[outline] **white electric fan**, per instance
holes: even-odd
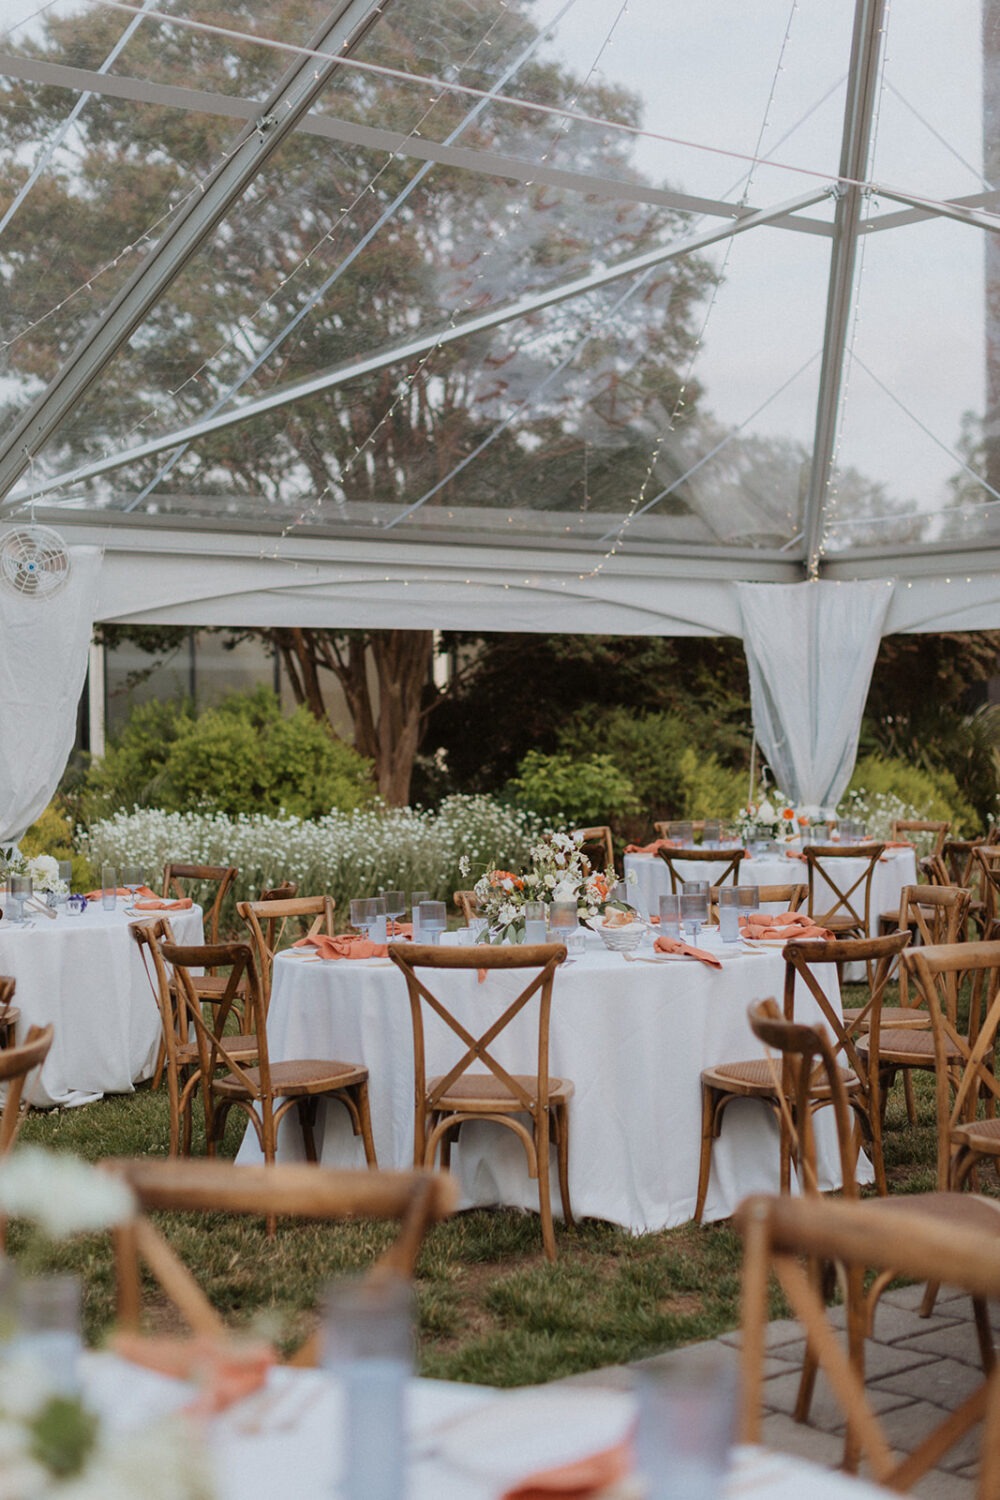
[[[62,588],[69,578],[71,563],[66,544],[58,532],[46,526],[32,524],[6,532],[0,539],[0,580],[5,588],[17,594],[37,599],[49,599]]]

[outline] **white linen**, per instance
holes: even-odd
[[[695,961],[632,962],[606,951],[592,934],[586,956],[566,963],[556,977],[551,1018],[550,1070],[576,1085],[570,1108],[570,1189],[573,1214],[608,1220],[636,1231],[657,1230],[685,1222],[693,1216],[697,1191],[701,1110],[700,1071],[704,1066],[763,1055],[745,1017],[749,1002],[783,993],[784,965],[779,951],[737,949],[717,971]],[[275,963],[267,1032],[272,1059],[339,1057],[368,1065],[374,1138],[380,1165],[400,1167],[413,1163],[413,1072],[410,1012],[403,978],[389,961],[318,961],[299,952],[280,954]],[[770,1111],[752,1101],[739,1101],[728,1108],[721,1138],[715,1145],[705,1219],[726,1218],[747,1193],[778,1190],[778,1131]],[[500,1203],[537,1209],[537,1184],[528,1178],[523,1149],[510,1131],[475,1123],[464,1125],[451,1162],[461,1182],[464,1206]],[[475,972],[441,971],[432,985],[465,1021],[524,987],[516,973],[491,972],[481,986]],[[330,1165],[361,1165],[361,1149],[340,1106],[330,1103],[316,1125],[322,1161]],[[495,1048],[500,1060],[511,1069],[532,1066],[537,1028],[524,1012]],[[822,1186],[839,1186],[835,1134],[827,1110],[816,1117]],[[442,1072],[456,1059],[440,1022],[427,1029],[427,1072]],[[302,1159],[301,1137],[290,1115],[279,1133],[278,1159]],[[260,1161],[259,1146],[247,1133],[238,1160]],[[818,1007],[802,985],[800,1015],[818,1019]],[[832,998],[838,995],[836,972],[823,976]],[[552,1202],[560,1211],[553,1151]],[[651,945],[637,951],[651,958]]]
[[[859,728],[893,587],[883,581],[826,582],[812,581],[794,585],[737,583],[750,685],[754,728],[777,783],[786,797],[799,804],[833,809],[844,792],[856,760]]]
[[[100,578],[101,552],[96,547],[70,548],[71,572],[61,591],[46,599],[17,594],[0,586],[0,844],[16,841],[46,807],[58,784],[74,742],[79,698],[86,673]]]
[[[0,920],[0,973],[16,978],[15,1003],[21,1011],[18,1041],[31,1025],[55,1024],[54,1041],[47,1059],[29,1092],[30,1102],[40,1106],[85,1104],[107,1093],[130,1093],[134,1083],[153,1072],[161,1033],[159,1011],[138,949],[128,930],[133,922],[154,916],[126,917],[126,900],[119,898],[115,912],[104,911],[99,901],[90,903],[81,915],[70,915],[64,907],[53,921],[38,913],[31,928]],[[200,907],[168,913],[176,937],[185,944],[204,941]]]
[[[205,1433],[220,1500],[244,1500],[248,1494],[300,1494],[307,1497],[333,1495],[344,1441],[342,1405],[335,1381],[324,1372],[283,1367],[270,1371],[265,1406],[261,1393],[250,1396],[207,1425]],[[594,1400],[604,1398],[611,1409],[631,1405],[631,1397],[621,1392],[539,1387],[508,1393],[475,1386],[414,1378],[408,1383],[406,1424],[412,1441],[407,1490],[408,1500],[496,1500],[502,1486],[469,1467],[461,1467],[461,1426],[515,1398],[521,1407],[536,1391],[541,1405],[559,1391],[563,1429],[578,1429],[580,1455],[593,1451]],[[756,1447],[736,1447],[723,1493],[724,1500],[737,1500],[745,1494],[766,1495],[773,1500],[887,1500],[889,1492],[874,1484],[820,1468],[802,1459]],[[109,1354],[87,1354],[83,1361],[83,1388],[88,1401],[113,1433],[131,1431],[181,1406],[193,1396],[193,1387],[124,1363]]]

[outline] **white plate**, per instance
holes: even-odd
[[[579,1460],[612,1447],[625,1439],[634,1421],[633,1399],[624,1392],[604,1391],[559,1392],[536,1388],[504,1395],[450,1424],[441,1435],[439,1452],[453,1466],[503,1483]]]

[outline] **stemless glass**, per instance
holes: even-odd
[[[739,941],[740,933],[739,923],[740,915],[740,887],[726,886],[719,890],[719,920],[720,936],[723,943],[734,943]]]
[[[668,825],[668,834],[671,841],[682,847],[692,847],[694,843],[693,822],[689,821],[671,821]]]
[[[680,938],[680,895],[676,893],[660,894],[659,901],[660,935],[676,939]]]
[[[350,920],[352,925],[360,931],[366,938],[370,936],[370,928],[374,925],[377,915],[376,901],[371,898],[355,898],[350,900]]]
[[[690,933],[692,943],[696,943],[701,926],[708,922],[708,881],[692,881],[683,883],[680,902],[682,924]]]
[[[547,939],[547,929],[545,903],[540,901],[530,901],[525,903],[524,911],[525,917],[525,944],[532,944],[545,943]]]
[[[58,879],[66,885],[66,891],[55,893],[50,900],[51,905],[61,907],[66,905],[72,886],[72,860],[59,860],[58,865]]]
[[[101,901],[102,909],[112,911],[116,909],[118,883],[116,867],[106,863],[102,867],[101,880],[102,894]]]
[[[385,902],[386,914],[389,922],[388,937],[394,936],[395,920],[403,915],[406,909],[405,892],[400,891],[383,891],[383,897]]]
[[[387,940],[387,909],[385,897],[381,895],[372,899],[374,914],[368,936],[377,944],[385,944]]]
[[[722,822],[718,819],[706,819],[704,824],[703,841],[703,847],[714,848],[720,847],[722,836]]]
[[[419,910],[421,904],[430,900],[430,891],[414,891],[411,895],[410,901],[413,942],[421,942],[421,932]]]
[[[345,1500],[402,1500],[406,1490],[405,1386],[413,1367],[414,1303],[412,1290],[402,1277],[356,1279],[334,1285],[326,1301],[323,1365],[339,1384],[344,1407],[344,1450],[337,1492]]]
[[[11,875],[8,882],[9,899],[14,912],[10,919],[14,925],[25,925],[24,906],[25,902],[33,896],[33,882],[32,877],[24,875]]]
[[[438,944],[442,932],[446,930],[447,924],[447,915],[445,902],[426,900],[418,907],[421,938],[433,944]]]

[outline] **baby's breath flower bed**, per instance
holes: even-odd
[[[118,814],[96,823],[80,838],[95,871],[105,862],[117,866],[126,861],[143,865],[150,884],[156,884],[167,860],[237,866],[236,900],[254,899],[261,890],[295,880],[302,895],[331,894],[345,918],[350,898],[374,895],[382,889],[429,892],[432,898],[450,901],[454,891],[467,883],[459,868],[464,855],[475,866],[503,863],[519,867],[542,831],[538,817],[487,796],[455,796],[445,799],[437,811],[380,805],[348,813],[335,810],[320,819],[198,813],[165,813],[147,808]]]

